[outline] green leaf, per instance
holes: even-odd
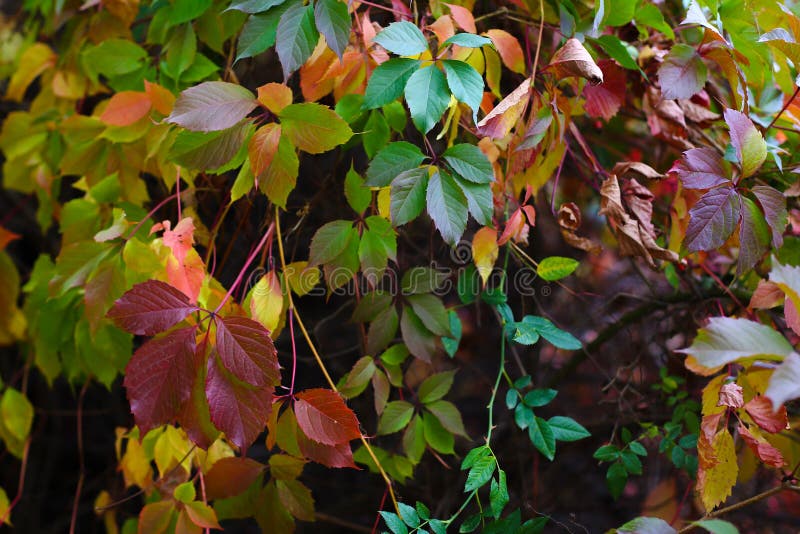
[[[426,445],[424,434],[423,423],[422,419],[420,415],[415,415],[407,426],[402,438],[403,450],[410,461],[416,464],[420,461],[425,451]]]
[[[415,508],[402,502],[398,502],[398,509],[400,516],[406,525],[416,529],[420,524],[420,519]]]
[[[441,169],[437,169],[429,180],[426,197],[428,212],[444,240],[451,245],[455,244],[461,237],[466,227],[467,219],[467,200],[463,193],[451,176]]]
[[[239,36],[237,44],[237,52],[236,61],[258,55],[275,45],[278,25],[281,16],[289,4],[283,4],[285,5],[267,12],[267,13],[252,15],[246,21]]]
[[[478,184],[464,179],[457,175],[452,178],[461,190],[467,200],[470,214],[481,224],[485,226],[491,225],[494,208],[493,205],[493,198],[490,184],[486,183],[482,184]]]
[[[361,394],[369,383],[376,370],[374,360],[368,356],[364,356],[356,362],[350,372],[347,373],[337,385],[340,392],[347,398],[353,398]]]
[[[477,459],[469,471],[464,489],[464,492],[471,492],[485,485],[491,478],[497,466],[497,462],[494,456],[488,455]]]
[[[530,439],[533,444],[545,457],[552,461],[555,455],[556,443],[555,436],[548,422],[537,416],[528,429]]]
[[[623,450],[620,454],[620,458],[626,470],[630,474],[634,474],[638,475],[642,474],[642,465],[641,461],[638,456],[629,450]],[[676,447],[678,450],[683,450],[677,447]]]
[[[602,35],[595,40],[611,58],[615,60],[623,67],[630,70],[640,70],[635,58],[631,56],[629,50],[619,38],[613,35]]]
[[[390,347],[380,355],[382,361],[390,365],[399,365],[409,356],[409,352],[406,346],[402,344],[397,344]]]
[[[418,501],[416,504],[416,510],[420,518],[426,520],[430,520],[430,511],[428,507],[423,503]]]
[[[285,81],[298,69],[304,64],[311,55],[319,39],[319,35],[314,24],[314,13],[312,5],[304,6],[302,2],[298,2],[287,9],[281,17],[276,34],[276,49],[283,71]]]
[[[428,524],[434,534],[446,534],[446,525],[443,521],[436,519],[431,519]]]
[[[418,316],[428,330],[439,336],[445,336],[450,334],[449,323],[449,319],[447,315],[447,311],[439,298],[431,294],[427,293],[423,294],[410,295],[407,298],[417,316]]]
[[[459,101],[468,105],[473,110],[473,120],[477,123],[477,112],[483,97],[484,81],[480,74],[470,65],[465,62],[456,60],[443,60],[442,63],[446,77],[447,83],[453,96]]]
[[[460,469],[465,470],[470,468],[480,459],[490,454],[490,450],[487,446],[483,445],[483,446],[476,447],[470,450],[468,454],[464,458],[461,465]]]
[[[345,49],[349,42],[350,32],[352,22],[348,10],[347,4],[338,0],[316,0],[314,7],[315,22],[318,30],[325,38],[327,44],[338,56],[341,59]]]
[[[665,20],[661,11],[657,5],[647,2],[643,2],[637,9],[634,16],[634,23],[639,27],[643,25],[653,28],[662,33],[670,40],[674,40],[675,36],[671,26]]]
[[[97,75],[101,74],[110,78],[119,76],[133,72],[140,68],[148,54],[142,47],[130,40],[122,39],[105,39],[98,45],[86,48],[81,54],[81,60],[87,72],[93,80],[97,80]]]
[[[628,474],[624,466],[620,463],[613,463],[608,469],[606,477],[607,485],[612,496],[615,500],[619,498],[623,490],[628,478]],[[632,530],[631,533],[641,532],[637,530]]]
[[[396,100],[382,106],[383,113],[391,129],[398,133],[403,133],[405,130],[407,122],[407,114],[404,106]]]
[[[448,401],[441,400],[438,400],[425,404],[425,409],[434,415],[445,429],[450,433],[465,437],[468,437],[465,431],[461,415],[456,406]]]
[[[2,424],[11,434],[15,438],[23,442],[29,435],[33,419],[34,413],[33,407],[25,395],[13,388],[7,388],[0,400],[0,415],[2,418]]]
[[[469,517],[463,522],[459,528],[459,533],[468,533],[474,531],[480,524],[482,519],[482,515],[478,513],[473,515]]]
[[[709,532],[713,534],[738,534],[739,530],[732,523],[719,519],[706,519],[691,523],[694,525],[701,527]]]
[[[571,418],[562,416],[554,416],[549,419],[548,422],[556,440],[568,442],[577,441],[591,435],[584,427]]]
[[[455,45],[472,48],[479,48],[485,45],[494,46],[490,38],[470,33],[457,33],[445,41],[442,45]]]
[[[392,401],[387,404],[379,420],[377,432],[380,435],[390,434],[401,430],[407,426],[414,412],[414,406],[406,401]]]
[[[552,389],[535,389],[525,394],[523,401],[527,406],[534,408],[544,406],[550,403],[554,399],[558,392]]]
[[[639,517],[624,524],[615,531],[619,534],[675,534],[677,531],[668,523],[662,519],[650,517]],[[615,500],[621,494],[621,490],[627,480],[627,476],[623,477],[616,477],[621,483],[621,487],[617,484],[617,490]],[[616,493],[612,490],[612,494]]]
[[[210,172],[221,168],[234,159],[241,150],[246,147],[246,140],[253,131],[253,124],[244,121],[226,130],[206,133],[185,130],[179,132],[168,152],[169,158],[187,168]]]
[[[436,417],[429,413],[423,412],[422,416],[425,439],[429,446],[439,453],[446,454],[454,454],[454,438],[453,434],[444,428]]]
[[[373,38],[374,42],[382,46],[391,52],[401,56],[410,56],[419,54],[428,49],[428,44],[426,39],[422,32],[417,26],[410,22],[406,21],[392,23]]]
[[[441,338],[442,344],[448,355],[453,358],[458,349],[462,334],[462,324],[458,313],[454,310],[449,310],[448,315],[450,326],[450,336]]]
[[[613,461],[619,458],[619,450],[616,446],[612,445],[605,445],[600,447],[594,452],[593,457],[598,460],[606,462]]]
[[[371,74],[364,95],[364,108],[373,109],[393,102],[402,95],[408,81],[411,76],[419,67],[421,63],[419,60],[404,58],[393,58],[378,66]]]
[[[408,530],[405,524],[399,516],[393,513],[384,511],[379,511],[384,520],[387,526],[393,534],[408,534]]]
[[[534,328],[539,335],[558,348],[566,350],[579,350],[582,346],[580,341],[569,333],[560,329],[547,319],[542,317],[529,315],[524,317],[521,323],[517,323],[518,328],[522,324]]]
[[[294,188],[299,171],[299,161],[296,150],[286,136],[281,135],[276,153],[269,167],[259,178],[259,187],[273,203],[285,209],[288,196]]]
[[[501,469],[498,469],[498,479],[493,479],[490,488],[490,508],[493,516],[498,519],[502,513],[503,510],[509,501],[509,497],[505,472]]]
[[[767,144],[761,134],[747,115],[733,109],[725,109],[724,118],[730,130],[731,143],[735,149],[742,171],[743,177],[751,176],[760,168],[767,156]]]
[[[196,496],[196,492],[194,484],[192,481],[189,481],[178,485],[173,492],[173,497],[177,500],[183,503],[189,503],[194,501]]]
[[[505,401],[506,405],[509,410],[513,410],[517,406],[519,399],[519,392],[515,389],[509,389],[506,394],[506,398]]]
[[[266,11],[272,7],[285,3],[287,0],[241,0],[239,1],[235,1],[224,11],[233,10],[237,10],[242,12],[251,14],[256,13],[260,13]]]
[[[311,241],[309,259],[310,266],[328,263],[330,262],[345,250],[353,234],[352,221],[337,220],[326,224],[319,228]]]
[[[570,275],[579,265],[578,261],[571,258],[552,256],[542,260],[537,267],[537,274],[546,281],[555,281]]]
[[[456,144],[446,150],[442,156],[456,174],[472,182],[480,184],[486,184],[494,181],[494,174],[491,164],[487,158],[477,146],[470,144]]]
[[[405,96],[412,119],[416,127],[421,133],[426,134],[436,125],[450,102],[450,94],[443,72],[432,65],[420,69],[414,72],[409,79],[405,88]]]
[[[535,417],[533,412],[530,407],[527,406],[521,403],[516,406],[514,412],[514,416],[515,422],[520,429],[523,430],[527,429],[533,422]]]
[[[166,61],[162,66],[162,72],[177,80],[181,78],[180,77],[194,61],[197,50],[197,37],[191,24],[184,24],[174,31],[172,36],[165,46],[166,50]]]
[[[631,451],[640,456],[647,456],[647,451],[641,443],[637,441],[631,441],[628,445]]]
[[[345,196],[349,204],[357,213],[361,214],[370,205],[372,198],[372,194],[369,188],[365,187],[363,178],[351,167],[346,175],[344,187]]]
[[[420,385],[417,391],[418,400],[424,404],[426,404],[441,399],[450,389],[454,379],[455,371],[444,371],[446,372],[437,373],[426,378]]]
[[[690,347],[676,351],[693,356],[703,366],[713,368],[739,360],[758,357],[767,359],[780,360],[792,353],[793,348],[784,336],[768,326],[747,319],[720,317],[712,317],[705,328],[701,329]]]
[[[363,146],[368,158],[373,158],[378,151],[386,146],[390,139],[390,132],[389,127],[382,113],[377,110],[372,110],[364,127]]]
[[[353,133],[348,124],[331,109],[321,104],[308,102],[287,105],[279,114],[283,133],[290,139],[295,146],[306,152],[314,154],[325,152],[345,143],[352,137]]]
[[[371,324],[367,339],[367,354],[376,354],[392,342],[396,335],[399,320],[396,309],[392,304],[375,316]]]
[[[417,146],[404,141],[391,143],[377,153],[367,169],[366,185],[372,187],[388,187],[396,177],[406,171],[417,168],[426,158]]]
[[[400,226],[409,222],[419,216],[425,206],[425,196],[428,183],[428,167],[420,167],[400,173],[391,183],[390,200],[390,212],[393,225]]]

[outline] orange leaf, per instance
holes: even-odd
[[[531,92],[531,88],[530,79],[526,79],[511,93],[506,97],[488,114],[477,125],[480,134],[495,139],[499,139],[505,137],[515,125],[524,111],[529,99]]]
[[[776,433],[788,428],[788,421],[787,412],[785,406],[781,406],[777,411],[773,412],[773,408],[771,400],[765,396],[759,394],[744,405],[745,410],[759,427],[770,433]]]
[[[270,165],[278,149],[281,133],[281,126],[276,123],[269,123],[258,129],[251,139],[248,145],[248,153],[252,172],[257,177],[261,175]]]
[[[517,39],[507,32],[499,29],[491,29],[485,33],[493,42],[504,64],[511,70],[520,74],[524,74],[526,70],[525,60],[523,51]]]
[[[427,29],[431,30],[436,36],[439,42],[442,43],[451,37],[455,34],[455,29],[451,17],[447,15],[441,15],[434,23],[427,26]]]
[[[208,528],[221,529],[215,511],[209,506],[203,502],[195,501],[185,505],[185,510],[193,523],[203,528]]]
[[[461,6],[445,3],[450,9],[452,18],[460,28],[467,32],[475,34],[477,33],[474,18],[471,11]]]
[[[206,494],[209,500],[232,497],[243,493],[258,477],[265,469],[264,465],[250,458],[238,457],[226,457],[218,460],[212,467],[205,476]]]
[[[138,529],[139,533],[158,534],[165,532],[168,527],[175,509],[173,501],[160,501],[145,505],[140,513]]]
[[[154,109],[163,115],[168,116],[172,111],[176,97],[167,89],[155,83],[144,80],[145,92],[149,97]]]
[[[764,280],[759,280],[758,284],[754,292],[748,305],[749,309],[769,309],[781,305],[784,301],[785,296],[783,290],[775,283]]]
[[[273,82],[263,85],[258,88],[258,101],[273,113],[277,115],[285,107],[292,103],[293,97],[292,90],[285,85]]]
[[[502,245],[511,239],[515,242],[527,242],[528,227],[525,221],[525,216],[522,210],[518,208],[507,221],[503,232],[498,241],[497,240],[498,245]]]
[[[785,465],[785,461],[780,451],[765,440],[759,439],[752,433],[739,421],[738,430],[740,435],[748,446],[758,458],[766,464],[773,467],[779,468]]]
[[[499,253],[496,230],[488,227],[483,227],[473,236],[472,247],[473,260],[484,284],[486,284],[496,261]]]
[[[21,236],[2,227],[0,227],[0,251],[4,250],[10,242],[20,238]]]
[[[348,408],[339,394],[331,390],[318,388],[304,391],[296,395],[295,410],[298,425],[305,435],[317,442],[328,445],[334,445],[345,444],[349,441],[360,437],[359,423],[354,413]]]
[[[105,123],[114,126],[127,126],[136,122],[148,114],[151,107],[151,102],[147,94],[142,92],[128,91],[122,91],[112,96],[99,119]]]

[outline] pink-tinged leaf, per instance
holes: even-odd
[[[743,177],[749,176],[756,172],[762,165],[767,155],[767,145],[761,134],[747,115],[733,109],[725,109],[724,118],[729,127],[731,142],[736,151],[741,167]]]
[[[168,329],[181,321],[199,308],[191,304],[184,293],[168,284],[157,280],[150,280],[136,285],[115,302],[106,315],[119,327],[133,334],[151,336]]]
[[[498,29],[491,29],[486,32],[486,36],[490,38],[495,46],[505,66],[512,71],[520,74],[524,74],[526,69],[524,53],[517,39],[506,31]]]
[[[757,439],[740,421],[738,425],[738,430],[740,435],[751,450],[761,461],[770,466],[778,468],[783,467],[785,461],[780,451],[766,441]]]
[[[205,266],[193,247],[194,240],[193,235],[195,228],[191,216],[180,220],[173,231],[171,227],[171,222],[167,220],[153,226],[150,233],[163,229],[163,242],[172,251],[172,255],[167,260],[167,277],[170,284],[184,292],[189,297],[191,302],[196,303],[205,274]]]
[[[333,446],[315,442],[307,437],[302,431],[297,431],[297,439],[301,453],[310,460],[332,468],[351,468],[358,469],[353,459],[352,452],[349,443],[343,443]]]
[[[764,280],[759,280],[757,287],[753,294],[747,308],[756,309],[769,309],[783,304],[785,296],[783,290],[775,283]]]
[[[171,332],[163,337],[150,340],[143,344],[133,355],[126,368],[124,383],[135,421],[143,435],[153,428],[173,421],[178,415],[182,406],[190,397],[195,374],[196,326],[191,326]]]
[[[598,84],[603,83],[603,73],[592,57],[580,41],[575,38],[570,38],[565,43],[553,56],[548,68],[553,70],[556,76],[560,79],[573,76],[585,78],[592,84]]]
[[[673,170],[677,174],[686,189],[709,189],[730,182],[721,157],[713,148],[704,147],[689,150],[683,153],[683,158],[674,165]]]
[[[248,152],[250,164],[253,174],[258,177],[269,168],[278,149],[281,135],[281,126],[276,123],[269,123],[258,129],[251,139],[248,145]]]
[[[192,523],[204,529],[221,529],[217,519],[216,512],[206,503],[198,501],[194,501],[186,504],[184,509]]]
[[[205,476],[206,497],[210,500],[233,497],[242,493],[266,470],[264,465],[252,459],[243,457],[227,457],[217,460]]]
[[[267,330],[259,323],[243,317],[228,317],[216,321],[216,346],[220,359],[227,370],[240,380],[253,386],[277,385],[280,381],[279,364],[277,358],[277,353]]]
[[[724,384],[720,389],[717,406],[725,406],[735,408],[739,408],[744,405],[743,394],[743,388],[734,382]]]
[[[159,225],[154,225],[151,232],[164,228],[163,238],[163,242],[172,252],[175,257],[181,262],[184,260],[188,250],[192,248],[194,241],[193,234],[195,229],[192,217],[187,217],[179,221],[174,230],[171,227],[171,221],[165,220]]]
[[[738,225],[741,208],[739,194],[731,187],[719,187],[705,193],[689,211],[691,217],[686,234],[685,244],[689,251],[711,250],[722,246]]]
[[[742,214],[739,237],[739,254],[737,262],[737,274],[741,275],[754,267],[768,249],[770,238],[770,230],[763,215],[756,204],[750,199],[746,197],[741,197],[742,209]]]
[[[587,84],[584,88],[583,94],[586,100],[585,111],[591,117],[596,118],[601,117],[608,121],[615,116],[625,101],[626,81],[625,70],[612,60],[602,60],[598,65],[603,73],[604,80],[602,84],[595,85]]]
[[[452,4],[446,4],[450,10],[451,15],[456,24],[465,31],[470,33],[477,34],[477,31],[473,14],[470,10],[464,7]]]
[[[752,192],[756,197],[764,213],[765,219],[771,230],[773,247],[777,249],[781,247],[783,243],[783,233],[786,227],[788,220],[788,214],[786,204],[786,199],[783,193],[771,187],[763,185],[757,185],[752,188]]]
[[[481,135],[496,139],[505,137],[515,125],[521,116],[529,100],[531,92],[531,84],[530,79],[526,79],[511,93],[506,97],[476,125]]]
[[[166,531],[172,519],[175,509],[175,503],[170,500],[165,500],[151,503],[144,506],[139,515],[138,528],[138,532],[142,534],[159,534]]]
[[[356,416],[352,410],[348,408],[339,394],[331,390],[318,388],[304,391],[296,395],[295,412],[299,428],[311,439],[326,445],[338,445],[360,437],[359,423]]]
[[[766,396],[760,395],[755,397],[745,404],[744,408],[747,413],[761,429],[771,433],[776,433],[788,428],[788,418],[785,406],[781,406],[777,411],[773,411],[773,402]]]
[[[707,79],[707,68],[700,56],[693,47],[685,44],[675,44],[672,48],[659,69],[658,74],[662,94],[665,99],[689,99],[695,94],[701,91]]]
[[[101,121],[112,126],[127,126],[136,122],[148,114],[152,105],[149,97],[145,92],[123,91],[113,95],[109,101],[104,111],[100,117]]]
[[[784,306],[784,316],[787,324],[796,334],[800,335],[800,315],[794,303],[791,299],[786,299]]]
[[[242,86],[228,82],[210,81],[184,90],[177,99],[171,114],[166,118],[167,122],[177,124],[189,130],[206,132],[224,130],[232,127],[247,116],[258,104],[253,94]]]
[[[244,451],[255,440],[265,427],[270,413],[274,389],[271,385],[254,388],[226,374],[212,350],[212,354],[208,362],[208,373],[206,381],[206,395],[208,400],[211,419],[214,425],[221,431],[225,433],[228,439]]]

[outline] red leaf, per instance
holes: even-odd
[[[689,211],[691,218],[686,232],[685,245],[689,251],[710,250],[721,247],[735,229],[739,221],[741,209],[741,203],[739,195],[733,187],[719,187],[705,193]]]
[[[222,362],[226,369],[240,380],[254,386],[275,385],[280,382],[280,376],[276,350],[266,329],[260,324],[252,320],[242,317],[228,317],[216,322],[216,347]]]
[[[764,396],[760,395],[747,402],[744,406],[746,411],[759,427],[768,432],[775,433],[782,431],[788,427],[788,421],[787,412],[785,406],[781,406],[777,411],[773,413],[772,401]]]
[[[689,150],[683,153],[683,158],[676,163],[672,170],[677,173],[684,187],[690,189],[706,189],[718,186],[729,182],[728,174],[723,166],[723,160],[713,148],[703,147]]]
[[[612,60],[602,60],[598,65],[603,73],[604,80],[602,84],[595,85],[587,84],[584,88],[584,95],[586,99],[585,108],[587,114],[594,118],[602,117],[607,120],[611,119],[625,102],[626,80],[625,71]]]
[[[197,309],[189,300],[184,293],[168,284],[155,280],[150,280],[136,285],[115,302],[107,315],[117,326],[133,334],[151,336],[168,329],[181,321]]]
[[[176,418],[184,402],[190,397],[195,368],[196,326],[191,326],[171,332],[163,337],[150,340],[141,346],[133,355],[126,368],[124,384],[135,420],[143,435],[153,428],[170,422]]]
[[[748,446],[758,458],[768,465],[778,468],[782,467],[786,463],[780,451],[768,442],[759,440],[751,433],[747,429],[741,422],[739,422],[738,429],[740,435]]]
[[[109,101],[104,111],[100,116],[100,120],[109,125],[121,127],[133,124],[148,114],[151,107],[151,100],[145,92],[123,91],[113,95]]]
[[[315,441],[328,445],[338,445],[360,437],[359,423],[354,413],[346,405],[341,397],[336,392],[326,389],[310,389],[297,394],[297,399],[295,403],[295,412],[298,424],[307,437]]]
[[[228,377],[214,356],[213,351],[208,363],[208,373],[206,381],[206,395],[208,400],[211,419],[213,423],[220,431],[224,432],[229,439],[240,448],[244,450],[255,440],[264,428],[270,413],[273,394],[273,388],[269,386],[254,388],[238,381],[232,377]]]
[[[478,33],[476,27],[473,14],[469,9],[461,6],[447,3],[446,5],[450,8],[451,15],[456,24],[465,31],[471,33],[476,34]]]
[[[305,436],[302,432],[297,432],[297,438],[301,453],[307,458],[313,461],[332,468],[351,468],[358,469],[353,460],[352,452],[349,443],[343,443],[332,446],[318,443]]]
[[[206,495],[209,500],[232,497],[243,493],[258,477],[265,469],[264,465],[250,458],[236,457],[228,457],[217,460],[205,476]]]

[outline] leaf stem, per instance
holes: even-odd
[[[257,255],[260,250],[264,245],[275,229],[275,222],[273,221],[259,243],[250,254],[235,280],[217,307],[214,311],[215,316],[220,311],[235,290],[241,282],[246,271]]]
[[[792,95],[784,104],[780,111],[775,116],[769,124],[764,131],[764,135],[772,128],[775,123],[782,115],[793,101],[800,91],[800,86],[797,86],[794,91]]]

